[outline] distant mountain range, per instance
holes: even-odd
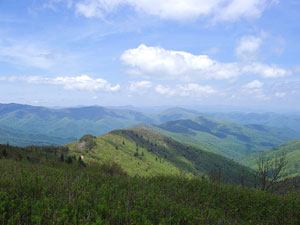
[[[28,138],[29,134],[36,135],[41,135],[50,137],[47,142],[58,145],[64,143],[68,143],[70,139],[76,139],[88,133],[95,135],[100,135],[115,129],[125,128],[142,122],[145,123],[154,123],[155,121],[150,117],[139,112],[123,109],[111,109],[93,106],[93,107],[70,108],[62,109],[51,109],[44,107],[38,107],[26,105],[14,104],[0,104],[0,127],[5,127],[20,131],[15,133],[15,136],[18,137],[20,132],[28,134]],[[27,145],[26,143],[20,142],[11,138],[9,141],[13,144]],[[66,141],[56,140],[51,137],[58,137],[63,140],[66,139]],[[36,137],[32,136],[32,144],[35,143]],[[12,138],[14,133],[13,131],[11,136]]]
[[[120,129],[135,126],[141,123],[150,125],[167,132],[172,132],[176,134],[174,137],[182,141],[197,144],[203,144],[204,147],[215,148],[215,152],[221,153],[226,156],[235,157],[241,154],[246,154],[268,148],[289,140],[299,138],[300,129],[297,125],[300,120],[300,116],[293,116],[267,113],[263,114],[223,113],[201,113],[197,111],[180,108],[171,108],[154,114],[135,111],[133,106],[108,108],[97,106],[69,108],[63,108],[57,109],[17,104],[0,104],[0,143],[9,143],[22,146],[26,145],[35,144],[41,145],[48,144],[61,145],[81,137],[86,134],[101,135],[116,129]],[[242,125],[228,123],[220,121],[216,121],[213,123],[224,123],[213,128],[206,124],[201,124],[202,128],[196,128],[196,132],[192,131],[194,127],[189,127],[188,121],[178,122],[178,120],[191,120],[195,122],[201,115],[207,117],[220,118],[237,123],[246,124],[274,125],[276,128],[252,125],[243,126],[237,129],[234,129]],[[183,130],[174,132],[174,127],[178,127]],[[240,128],[245,134],[238,134]],[[227,137],[217,137],[221,133]],[[285,128],[294,128],[295,132]],[[230,130],[219,130],[225,127]],[[251,141],[246,138],[251,136]],[[196,134],[202,134],[200,138]],[[253,135],[260,136],[261,137],[253,137]],[[231,130],[235,134],[230,134]],[[265,130],[259,131],[260,128]],[[238,143],[230,143],[234,141]]]
[[[254,152],[258,152],[263,151],[289,140],[295,139],[299,137],[294,131],[288,128],[278,128],[255,124],[242,125],[228,122],[205,118],[200,116],[192,119],[170,121],[158,125],[140,124],[136,127],[142,127],[171,137],[179,141],[205,147],[209,150],[227,157],[235,158],[248,155]]]

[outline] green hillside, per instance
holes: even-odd
[[[299,193],[280,195],[252,189],[245,189],[234,186],[212,183],[206,179],[188,178],[180,176],[155,176],[151,177],[127,176],[118,165],[106,163],[102,165],[94,164],[85,167],[74,161],[68,164],[58,160],[54,161],[49,155],[44,154],[44,160],[35,160],[31,157],[23,159],[19,157],[12,158],[10,150],[7,157],[0,156],[0,224],[89,224],[185,224],[293,224],[298,224],[300,220],[300,204]],[[37,149],[26,149],[38,156]],[[60,152],[64,149],[55,149]],[[23,151],[19,147],[18,152]]]
[[[268,161],[281,156],[286,155],[286,158],[287,164],[284,171],[282,172],[287,176],[295,176],[300,175],[300,140],[293,140],[291,141],[290,141],[275,147],[269,150],[264,152],[266,160]],[[254,169],[256,169],[257,165],[256,161],[259,155],[258,154],[254,154],[250,156],[242,159],[244,164]]]
[[[243,176],[250,184],[253,174],[247,168],[240,165],[219,155],[214,154],[197,147],[181,143],[163,135],[145,129],[133,128],[132,129],[116,130],[99,137],[95,137],[90,135],[86,136],[75,142],[68,144],[70,151],[78,157],[83,154],[85,162],[96,162],[113,161],[119,163],[126,172],[133,175],[137,174],[142,175],[175,174],[185,174],[189,176],[195,175],[198,176],[206,175],[217,176],[220,172],[220,178],[227,182],[234,183],[239,183]]]
[[[248,155],[254,152],[258,152],[263,151],[289,140],[297,138],[299,136],[293,131],[286,128],[277,128],[254,124],[242,125],[201,117],[197,117],[193,119],[170,121],[162,124],[156,125],[140,124],[136,127],[142,127],[174,138],[179,141],[191,144],[202,146],[209,150],[214,148],[214,152],[230,158],[236,158],[242,156]]]

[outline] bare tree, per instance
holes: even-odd
[[[261,154],[257,160],[257,173],[258,181],[260,182],[262,191],[263,190],[267,190],[271,188],[275,182],[279,179],[281,175],[283,170],[287,163],[286,158],[286,156],[284,156],[278,157],[272,160],[266,160],[265,154]]]

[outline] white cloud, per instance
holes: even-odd
[[[232,0],[226,2],[228,3],[223,5],[225,6],[223,7],[218,8],[217,12],[215,15],[215,20],[228,21],[234,21],[244,17],[247,18],[259,18],[266,7],[266,6],[272,2],[273,1],[261,0]]]
[[[254,59],[260,47],[262,42],[262,38],[261,37],[253,36],[244,36],[239,40],[238,45],[235,52],[238,57],[242,59]]]
[[[121,57],[121,61],[125,64],[131,67],[129,71],[131,74],[154,78],[190,80],[199,79],[227,79],[237,77],[239,74],[239,67],[234,63],[220,63],[211,59],[206,55],[195,55],[181,51],[171,51],[156,47],[148,47],[144,45],[140,45],[137,49],[130,49],[124,52]]]
[[[80,75],[82,76],[72,77],[60,77],[50,78],[37,76],[21,77],[0,77],[0,80],[4,81],[3,80],[11,82],[24,82],[38,84],[43,84],[60,85],[64,87],[64,89],[69,90],[95,91],[103,91],[114,92],[119,90],[120,88],[120,84],[113,86],[110,84],[105,80],[101,78],[94,79],[86,75]]]
[[[155,87],[155,91],[160,94],[164,95],[168,95],[170,96],[175,94],[175,91],[173,90],[169,87],[167,87],[162,85],[158,85]]]
[[[159,17],[163,19],[167,19],[180,21],[185,20],[192,20],[201,17],[207,17],[213,19],[213,21],[234,21],[243,18],[258,18],[264,10],[273,0],[212,0],[208,1],[204,0],[163,0],[165,1],[157,0],[83,0],[76,4],[76,12],[83,15],[88,18],[95,17],[103,18],[106,15],[111,13],[119,7],[124,6],[129,6],[136,10],[135,11]]]
[[[136,82],[132,81],[131,83],[130,81],[130,85],[129,90],[132,92],[143,92],[147,90],[152,87],[152,82],[148,81],[140,81]]]
[[[264,84],[261,82],[257,80],[255,80],[243,86],[245,88],[249,89],[253,89],[262,88]]]
[[[261,100],[267,100],[271,99],[269,97],[265,95],[263,88],[263,83],[257,80],[255,80],[247,84],[242,87],[242,91],[247,94],[253,96],[258,99]]]
[[[120,60],[130,68],[126,71],[130,74],[143,77],[150,78],[174,80],[193,81],[215,79],[215,80],[234,79],[243,74],[258,75],[265,78],[274,78],[287,76],[293,73],[289,70],[284,69],[276,65],[268,65],[257,62],[253,62],[239,63],[235,62],[231,63],[223,63],[212,59],[206,55],[194,55],[190,53],[182,51],[174,51],[168,50],[158,47],[148,47],[145,45],[141,45],[137,48],[127,50],[121,55]]]
[[[292,74],[292,71],[285,69],[282,68],[276,65],[268,65],[257,62],[252,62],[254,63],[250,63],[244,66],[242,72],[249,74],[259,75],[265,78],[273,78],[284,77],[288,76]]]

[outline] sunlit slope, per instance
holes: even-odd
[[[238,183],[241,176],[245,177],[246,180],[251,179],[252,173],[247,168],[221,156],[203,150],[203,149],[178,142],[173,139],[157,133],[152,132],[146,129],[134,128],[128,129],[116,130],[99,137],[85,136],[79,140],[68,145],[71,153],[77,155],[83,155],[85,161],[90,162],[113,161],[118,162],[127,173],[132,174],[148,175],[167,174],[181,174],[202,176],[203,175],[210,175],[214,173],[220,173],[223,180],[227,182],[233,182]]]
[[[203,146],[209,149],[214,149],[214,152],[230,158],[235,158],[256,152],[263,151],[289,140],[295,139],[298,136],[292,130],[284,128],[277,128],[254,124],[244,125],[236,124],[223,121],[215,120],[202,117],[197,117],[193,119],[171,121],[154,126],[146,124],[141,124],[137,127],[142,127],[168,136],[182,142]]]
[[[294,140],[287,142],[271,149],[267,151],[263,154],[265,154],[266,161],[274,160],[276,158],[285,155],[287,164],[283,173],[286,176],[295,176],[300,175],[300,140]],[[259,154],[254,154],[249,157],[243,159],[243,163],[254,169],[257,167],[257,160],[259,156]]]

